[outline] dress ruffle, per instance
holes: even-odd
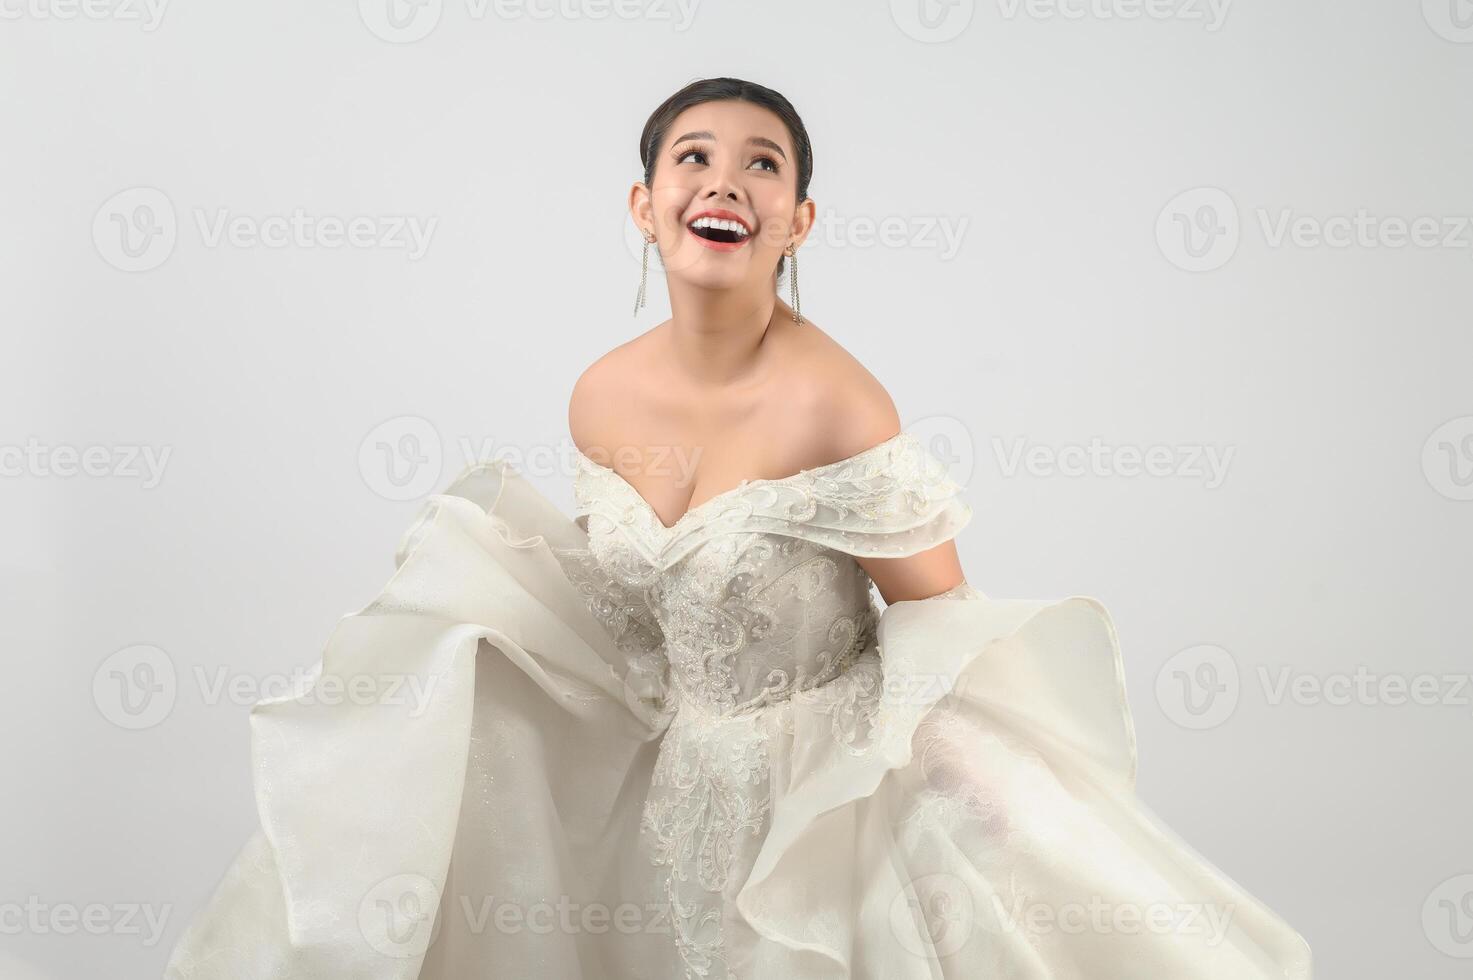
[[[586,546],[586,531],[500,462],[475,466],[422,508],[396,553],[397,571],[369,606],[341,620],[304,688],[251,709],[252,755],[260,823],[176,948],[164,976],[192,980],[459,977],[666,978],[640,969],[664,954],[671,937],[613,930],[509,928],[496,921],[497,902],[525,908],[548,899],[583,908],[643,905],[647,871],[630,857],[661,736],[671,721],[636,654],[608,631],[619,610],[592,610],[559,557]],[[875,644],[838,678],[770,707],[771,824],[736,895],[736,911],[765,942],[733,946],[730,966],[740,977],[970,978],[1310,977],[1309,950],[1295,932],[1165,829],[1133,796],[1137,755],[1114,628],[1099,603],[1081,596],[1054,602],[996,601],[970,589],[884,608]],[[1123,925],[1037,927],[1039,914],[1062,916],[1093,901],[1110,909],[1218,909],[1228,917],[1215,934],[1179,927],[1148,935]]]
[[[635,785],[652,762],[661,719],[624,682],[626,658],[567,578],[550,547],[579,545],[583,532],[513,470],[498,462],[473,468],[424,506],[400,544],[396,573],[368,607],[341,620],[303,689],[253,706],[251,745],[260,828],[239,854],[173,953],[167,978],[416,978],[440,926],[432,914],[447,881],[457,833],[485,833],[478,857],[501,874],[514,867],[524,889],[594,903],[619,847],[608,820],[626,780]],[[523,934],[486,936],[479,965],[505,969],[503,977],[560,963],[566,977],[602,975],[597,965],[580,974],[589,937]],[[501,898],[499,877],[484,890]]]
[[[767,955],[762,976],[926,978],[940,977],[1077,978],[1308,978],[1311,951],[1295,931],[1172,834],[1134,795],[1137,754],[1116,633],[1105,608],[1086,596],[1054,601],[996,601],[965,585],[955,595],[890,604],[880,619],[878,653],[826,688],[799,694],[785,709],[786,744],[772,749],[790,765],[784,782],[774,774],[772,824],[736,904],[758,933],[795,953],[790,958]]]
[[[657,575],[666,571],[720,534],[762,532],[802,538],[844,554],[867,557],[902,557],[954,538],[972,519],[972,510],[962,497],[962,487],[949,477],[946,467],[913,431],[906,430],[850,457],[781,478],[749,480],[694,507],[668,528],[644,500],[617,472],[579,453],[580,479],[575,481],[576,513],[607,521],[619,530]]]

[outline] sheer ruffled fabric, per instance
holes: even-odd
[[[913,432],[905,431],[850,457],[778,479],[751,479],[692,508],[670,527],[665,527],[651,508],[616,471],[580,453],[575,487],[578,516],[591,515],[617,527],[628,545],[644,559],[648,573],[663,574],[717,536],[735,533],[765,533],[802,538],[845,555],[865,557],[900,557],[930,548],[955,536],[972,519],[971,507],[960,497],[962,487],[949,478],[946,467]]]
[[[623,683],[630,658],[573,583],[553,547],[580,548],[584,533],[513,471],[494,465],[474,469],[428,503],[405,536],[396,573],[373,603],[339,623],[305,691],[257,704],[251,713],[252,749],[260,829],[244,847],[174,951],[165,976],[238,980],[248,978],[607,977],[595,935],[495,924],[495,912],[506,900],[530,906],[549,895],[584,907],[611,901],[641,786],[647,784],[662,723],[650,703]],[[492,919],[479,921],[488,902]]]
[[[1134,797],[1136,750],[1114,630],[1104,609],[1093,600],[994,601],[965,584],[946,596],[891,604],[880,621],[879,653],[826,688],[794,697],[773,754],[788,766],[775,785],[772,827],[737,902],[756,931],[791,953],[766,956],[754,976],[832,977],[1185,978],[1310,977],[1310,949],[1290,927],[1184,844]]]
[[[583,458],[570,520],[504,464],[475,467],[427,506],[404,538],[396,574],[373,604],[339,624],[309,689],[255,707],[251,721],[261,831],[248,842],[174,952],[166,976],[180,978],[772,978],[1293,978],[1310,977],[1309,949],[1292,929],[1165,829],[1134,796],[1136,750],[1114,628],[1094,600],[996,601],[964,583],[940,596],[877,608],[855,556],[911,554],[952,538],[972,514],[920,441],[905,433],[846,460],[779,480],[748,481],[666,527],[615,472]],[[324,680],[401,679],[401,695],[351,705],[320,696]]]

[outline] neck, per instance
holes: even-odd
[[[751,373],[758,360],[769,328],[782,307],[774,292],[716,291],[687,287],[672,287],[670,294],[671,305],[670,338],[673,355],[680,370],[701,383],[720,384],[735,381]]]

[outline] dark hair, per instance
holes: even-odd
[[[791,137],[797,170],[797,200],[801,202],[807,198],[813,168],[812,149],[807,131],[799,115],[787,98],[775,91],[757,83],[735,78],[722,77],[698,80],[688,84],[665,100],[649,117],[641,133],[639,150],[646,186],[652,186],[658,150],[675,118],[687,108],[710,101],[731,100],[745,101],[769,109],[782,120]],[[782,275],[785,259],[780,256],[775,275]]]

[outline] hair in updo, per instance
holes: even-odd
[[[812,148],[806,128],[797,112],[787,98],[775,91],[757,83],[735,78],[723,77],[697,80],[688,84],[665,100],[648,118],[640,137],[640,158],[644,168],[643,182],[652,188],[658,150],[675,118],[687,108],[710,101],[731,100],[745,101],[769,109],[781,119],[790,134],[797,173],[797,202],[806,199],[813,169]],[[785,258],[780,256],[774,275],[781,276],[785,263]]]

